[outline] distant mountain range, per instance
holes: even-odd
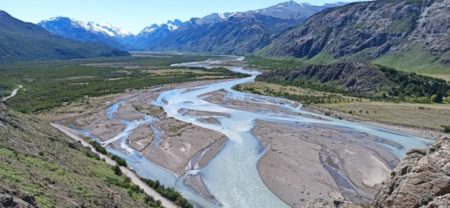
[[[3,12],[0,32],[4,41],[0,41],[2,58],[21,57],[21,59],[47,57],[56,58],[89,57],[101,55],[122,55],[126,53],[113,48],[131,51],[138,50],[198,52],[222,54],[254,54],[279,57],[292,57],[310,59],[316,62],[327,63],[343,60],[354,60],[373,63],[410,71],[447,70],[450,66],[450,25],[449,0],[428,0],[424,1],[406,0],[379,0],[366,2],[326,4],[322,6],[315,6],[304,3],[300,4],[293,1],[282,3],[263,9],[244,12],[215,13],[199,18],[193,18],[187,21],[173,20],[163,24],[153,24],[145,28],[139,34],[131,34],[113,26],[88,22],[80,22],[63,16],[40,22],[39,25],[47,30],[52,34],[32,24],[19,21]]]
[[[143,29],[139,34],[133,35],[123,32],[119,29],[111,26],[97,24],[92,22],[85,23],[65,17],[60,17],[54,18],[40,22],[39,25],[51,32],[69,39],[87,42],[99,42],[107,44],[111,46],[129,50],[183,51],[218,53],[237,54],[242,54],[251,53],[269,44],[273,38],[288,28],[300,24],[312,15],[322,10],[333,7],[345,5],[344,3],[328,4],[321,6],[316,6],[305,3],[300,4],[293,1],[288,1],[263,9],[244,12],[233,12],[220,14],[214,13],[201,18],[193,18],[185,22],[179,20],[169,21],[164,24],[153,24]]]
[[[103,56],[116,56],[129,55],[127,52],[116,49],[102,43],[83,43],[76,41],[67,39],[51,33],[44,29],[34,24],[23,22],[11,16],[7,13],[3,11],[0,11],[0,63],[11,61],[15,61],[35,59],[60,59],[83,58]]]

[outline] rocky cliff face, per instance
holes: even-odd
[[[389,207],[396,208],[411,207],[434,208],[444,208],[450,206],[450,138],[445,138],[436,142],[433,146],[426,150],[411,150],[394,171],[389,178],[384,181],[373,205],[377,208],[382,208]]]
[[[305,24],[292,29],[284,33],[265,49],[267,54],[276,56],[313,57],[321,53],[329,54],[335,58],[356,55],[367,58],[376,58],[387,53],[400,52],[420,48],[439,56],[450,50],[450,0],[398,0],[392,1],[382,0],[368,2],[356,3],[323,11],[311,17]]]

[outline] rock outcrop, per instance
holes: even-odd
[[[325,200],[321,199],[317,199],[315,200],[309,201],[304,208],[363,208],[362,206],[354,204],[354,203],[346,201],[335,200],[333,203],[331,203]]]
[[[19,193],[15,191],[2,190],[0,187],[0,208],[38,208],[35,198],[31,195],[27,195],[21,194],[24,196],[17,196]]]
[[[431,208],[443,208],[450,207],[450,138],[443,138],[426,150],[411,150],[394,171],[389,178],[384,181],[380,190],[376,196],[373,206],[377,208],[383,208],[387,207],[396,208],[412,207]]]

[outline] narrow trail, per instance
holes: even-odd
[[[148,195],[152,197],[156,200],[160,200],[163,207],[167,208],[175,208],[179,207],[171,201],[167,199],[162,196],[152,188],[140,179],[135,172],[126,167],[121,166],[120,168],[123,174],[131,179],[131,182],[136,185],[141,189]],[[59,124],[53,123],[50,125],[57,129],[66,135],[79,142],[84,146],[90,148],[92,152],[96,154],[109,165],[114,166],[116,165],[116,161],[113,160],[109,157],[96,151],[94,147],[89,143],[79,136],[69,128]]]
[[[23,88],[23,87],[22,85],[18,85],[18,87],[13,90],[10,95],[2,99],[1,102],[4,102],[11,98],[15,97],[17,94],[19,89]]]

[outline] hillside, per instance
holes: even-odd
[[[23,205],[19,207],[147,207],[144,194],[139,189],[135,189],[126,177],[116,175],[111,167],[99,159],[88,149],[52,128],[48,122],[39,119],[35,116],[25,115],[8,110],[4,105],[0,103],[0,207],[15,207],[14,204]]]
[[[407,0],[399,0],[393,1],[380,0],[376,1],[355,3],[339,7],[325,10],[314,15],[302,25],[291,29],[285,32],[276,39],[260,53],[272,56],[287,56],[310,59],[320,57],[322,61],[332,61],[338,59],[353,59],[369,61],[403,70],[440,73],[450,69],[450,40],[450,14],[448,10],[450,6],[450,0],[429,0],[425,1]]]
[[[99,43],[83,43],[66,39],[52,34],[48,32],[44,29],[34,24],[23,22],[11,16],[7,13],[3,11],[0,11],[0,63],[10,61],[14,61],[36,59],[62,59],[81,58],[105,56],[120,56],[129,55],[128,53]]]
[[[447,96],[450,86],[443,80],[431,78],[410,73],[396,71],[396,70],[384,67],[364,64],[355,62],[345,62],[326,65],[308,65],[302,66],[296,69],[284,69],[267,72],[257,77],[257,81],[263,81],[281,84],[285,84],[324,91],[344,93],[358,96],[383,99],[392,98],[413,98],[417,99],[427,97],[436,96],[437,102],[441,102],[443,97]]]

